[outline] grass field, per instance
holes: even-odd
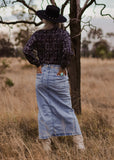
[[[1,58],[0,61],[0,160],[113,160],[114,154],[114,89],[114,60],[99,60],[90,58],[88,59],[81,58],[81,91],[82,115],[78,116],[77,115],[83,135],[86,148],[86,152],[82,153],[75,150],[72,141],[72,137],[63,137],[53,138],[53,151],[52,155],[48,156],[45,153],[42,149],[40,142],[38,140],[38,131],[37,116],[38,112],[35,89],[36,67],[30,64],[26,61],[19,58]]]

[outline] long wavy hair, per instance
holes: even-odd
[[[60,28],[64,29],[64,27],[63,23],[54,23],[49,21],[45,19],[46,23],[46,26],[44,21],[44,25],[41,29],[40,27],[40,30],[47,30],[51,28],[49,27],[54,28]]]

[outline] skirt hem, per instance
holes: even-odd
[[[54,134],[49,136],[45,136],[43,137],[39,136],[39,139],[47,139],[52,137],[65,136],[70,136],[79,135],[83,135],[80,133],[81,134],[73,133],[65,133],[67,134],[63,133],[61,134]]]

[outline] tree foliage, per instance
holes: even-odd
[[[19,46],[23,48],[30,36],[29,28],[27,27],[25,28],[20,28],[19,32],[14,32],[15,40],[16,43],[14,44],[17,46]]]
[[[92,50],[93,54],[92,53],[93,57],[100,58],[105,59],[103,58],[108,58],[109,48],[110,48],[109,45],[106,40],[100,40],[102,41],[95,42],[93,46],[93,52]]]
[[[81,54],[82,52],[81,56],[85,57],[89,57],[90,53],[89,49],[89,45],[91,42],[89,40],[83,39],[82,43],[82,47]]]
[[[108,43],[107,38],[112,38],[114,35],[114,33],[112,32],[106,33],[104,36],[102,29],[100,28],[96,29],[90,29],[90,31],[88,33],[88,37],[84,38],[82,42],[82,46],[81,55],[85,57],[91,56],[92,57],[105,59],[103,58],[112,58],[114,57],[113,52],[111,48],[111,46],[109,42]],[[91,47],[89,46],[91,43]],[[92,50],[91,48],[92,46]]]
[[[8,40],[4,39],[6,38],[1,38],[0,41],[0,57],[10,57],[14,56],[14,47],[12,43]]]

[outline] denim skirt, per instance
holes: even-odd
[[[61,65],[49,64],[44,64],[42,67],[42,73],[37,73],[36,76],[36,93],[38,108],[38,123],[39,139],[45,139],[49,138],[53,136],[61,136],[76,135],[80,135],[81,133],[80,127],[78,121],[78,120],[72,107],[71,101],[70,90],[69,80],[68,76],[68,72],[67,70],[67,75],[59,76],[57,74],[59,70],[60,66]]]

